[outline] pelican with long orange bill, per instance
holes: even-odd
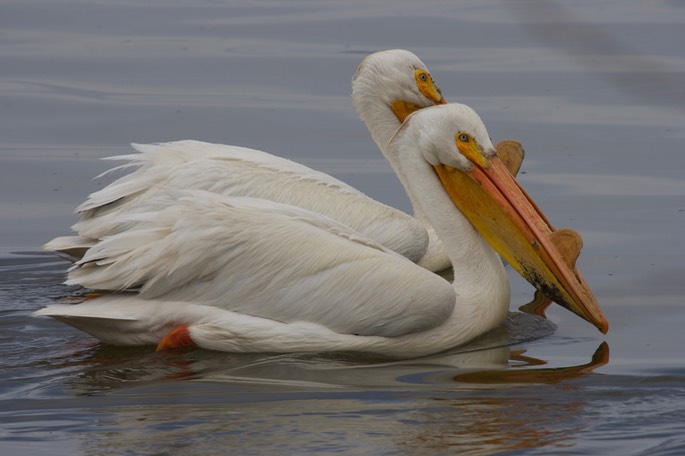
[[[302,208],[254,198],[230,197],[197,190],[158,188],[145,205],[138,206],[123,214],[106,215],[95,238],[100,240],[70,270],[67,283],[110,292],[76,305],[58,305],[38,311],[88,332],[104,342],[121,345],[157,344],[159,350],[189,345],[231,352],[286,352],[359,351],[406,357],[432,354],[463,344],[505,322],[510,302],[509,278],[498,253],[538,288],[606,333],[608,325],[589,289],[560,249],[559,234],[495,156],[495,149],[479,116],[465,105],[449,104],[423,109],[410,115],[386,146],[408,195],[436,232],[455,271],[452,283],[334,220]]]
[[[546,296],[594,325],[603,333],[608,332],[608,323],[587,283],[575,266],[575,257],[571,261],[562,254],[559,244],[562,236],[574,236],[568,229],[555,230],[542,212],[492,151],[485,151],[467,132],[458,132],[457,137],[457,146],[462,155],[470,160],[471,166],[468,172],[445,165],[436,166],[437,173],[456,205],[497,252],[520,274]]]

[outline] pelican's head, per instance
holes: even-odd
[[[404,50],[388,50],[369,55],[361,62],[352,80],[352,103],[357,113],[367,126],[377,144],[382,150],[387,143],[408,115],[417,110],[446,102],[424,63],[411,52]]]
[[[457,103],[417,111],[407,119],[393,141],[416,147],[435,170],[443,186],[460,212],[465,215],[482,237],[523,277],[549,298],[593,324],[605,334],[608,324],[593,294],[575,266],[575,258],[564,258],[562,230],[555,230],[537,206],[498,159],[483,122],[471,108]]]

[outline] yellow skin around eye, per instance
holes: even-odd
[[[489,162],[484,155],[481,147],[476,140],[472,138],[470,134],[459,131],[456,135],[456,141],[457,147],[462,155],[463,155],[471,161],[482,168],[486,168],[489,166]]]
[[[417,69],[415,72],[415,76],[417,87],[421,93],[435,104],[446,104],[445,100],[442,96],[441,92],[428,72],[424,70]],[[392,109],[399,121],[403,123],[406,118],[412,113],[422,108],[414,103],[402,100],[398,100],[391,104],[391,109]]]
[[[429,73],[424,70],[417,69],[415,72],[415,76],[418,89],[422,94],[436,104],[444,104],[446,103],[437,85]]]

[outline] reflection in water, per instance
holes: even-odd
[[[193,349],[187,349],[156,353],[152,348],[124,349],[117,347],[100,346],[93,349],[87,357],[72,360],[62,359],[68,365],[80,364],[83,369],[81,374],[67,380],[74,394],[81,395],[133,387],[161,381],[197,381],[227,384],[242,384],[247,389],[261,389],[265,386],[318,388],[395,387],[399,384],[432,385],[443,380],[431,378],[438,373],[443,373],[445,378],[460,372],[507,367],[510,353],[505,340],[496,338],[489,341],[501,345],[490,348],[478,347],[410,360],[397,360],[365,354],[353,353],[308,354],[235,354]]]
[[[587,375],[593,372],[596,368],[606,365],[609,361],[609,348],[607,342],[602,342],[592,357],[589,363],[576,366],[557,368],[517,369],[525,366],[546,364],[545,362],[534,358],[523,356],[521,352],[512,353],[511,359],[525,363],[506,370],[486,370],[461,374],[454,378],[458,382],[484,384],[540,383],[558,383]]]
[[[447,399],[435,398],[433,408],[427,408],[413,417],[419,425],[417,433],[401,443],[412,448],[428,448],[446,454],[488,454],[499,451],[544,448],[550,451],[572,446],[570,442],[584,426],[575,417],[584,414],[584,400],[554,401],[550,396],[539,398],[529,396],[520,398],[510,397],[475,397]]]
[[[146,382],[99,397],[99,431],[81,434],[83,450],[89,454],[112,454],[133,449],[139,454],[153,454],[171,448],[192,448],[195,454],[229,448],[249,449],[255,454],[277,448],[279,453],[363,451],[367,454],[427,451],[465,454],[545,447],[551,449],[568,447],[575,435],[586,428],[581,417],[589,413],[586,401],[567,390],[582,387],[566,381],[591,374],[592,369],[607,362],[608,350],[604,343],[597,351],[591,363],[554,369],[529,368],[546,363],[502,347],[464,353],[455,353],[411,361],[355,360],[352,355],[232,356],[203,351],[188,352],[172,357],[140,356],[150,373],[166,365],[184,373],[189,366],[194,373],[180,381]],[[508,383],[536,383],[535,388],[521,385],[511,388],[489,379],[505,378],[508,372],[515,376]],[[222,361],[234,366],[216,369]],[[177,365],[181,359],[189,363]],[[474,366],[490,366],[479,370]],[[103,381],[93,376],[90,380]]]
[[[457,375],[453,379],[460,384],[472,384],[480,389],[484,385],[541,384],[540,392],[532,392],[528,389],[519,392],[508,390],[506,396],[492,395],[481,395],[452,398],[431,398],[437,404],[415,418],[417,423],[421,423],[418,433],[403,443],[411,447],[426,447],[442,451],[457,451],[461,454],[472,452],[479,454],[497,451],[542,448],[568,448],[578,433],[587,428],[581,417],[589,412],[585,409],[587,401],[568,394],[568,389],[574,386],[564,386],[564,394],[541,388],[545,384],[554,385],[592,374],[593,370],[608,363],[609,357],[609,346],[604,341],[597,349],[589,363],[559,368],[525,368],[531,365],[538,366],[546,362],[514,352],[511,359],[524,363],[507,369],[475,371]]]

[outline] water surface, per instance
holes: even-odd
[[[683,146],[685,135],[685,8],[676,1],[613,0],[600,3],[507,1],[199,2],[195,3],[7,0],[0,2],[0,349],[0,451],[4,454],[226,454],[327,454],[681,454],[685,452],[684,257],[685,193]],[[130,151],[128,144],[191,138],[253,147],[291,158],[337,176],[381,201],[409,211],[406,195],[349,106],[350,80],[358,62],[369,52],[391,48],[409,48],[427,63],[448,100],[468,103],[480,113],[495,141],[515,137],[528,151],[520,179],[555,225],[579,229],[586,243],[578,264],[605,311],[611,327],[607,337],[563,309],[550,310],[552,325],[514,313],[506,326],[468,346],[428,358],[401,361],[352,354],[236,355],[196,350],[158,354],[150,347],[127,349],[104,346],[84,334],[53,321],[30,317],[33,311],[79,292],[62,285],[66,264],[39,251],[41,243],[68,232],[74,207],[109,180],[91,180],[109,166],[99,158]],[[531,297],[530,287],[512,274],[512,312]]]

